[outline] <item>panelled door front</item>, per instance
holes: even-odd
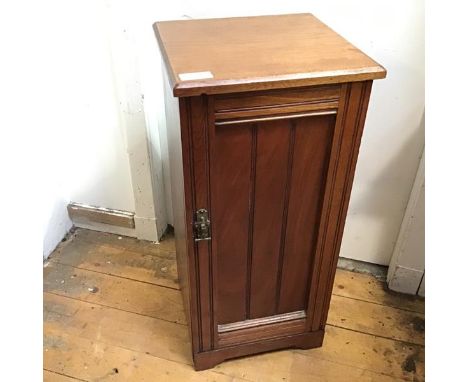
[[[213,302],[216,314],[213,323],[219,346],[228,345],[250,337],[254,340],[261,336],[268,337],[268,326],[274,326],[275,336],[284,326],[284,334],[305,332],[311,279],[323,198],[336,118],[336,110],[322,110],[287,114],[257,115],[251,113],[245,118],[241,111],[237,117],[217,120],[215,116],[210,123],[210,180],[213,270],[215,279]]]

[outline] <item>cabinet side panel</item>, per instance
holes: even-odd
[[[315,248],[319,222],[319,215],[325,183],[324,178],[328,163],[335,120],[335,115],[327,115],[299,119],[295,121],[295,132],[292,171],[290,183],[290,191],[284,243],[284,251],[281,269],[281,278],[278,310],[278,314],[306,309],[310,278],[311,268]]]
[[[180,100],[172,96],[172,91],[168,82],[166,73],[164,73],[165,104],[166,124],[168,144],[170,179],[171,183],[172,199],[172,205],[174,221],[174,228],[177,262],[177,268],[179,281],[183,297],[187,319],[192,335],[192,349],[195,351],[198,347],[198,329],[196,320],[192,320],[192,317],[197,317],[195,304],[191,304],[191,300],[195,301],[193,298],[195,290],[190,278],[194,276],[190,273],[194,268],[189,251],[191,250],[190,245],[191,241],[187,241],[188,234],[187,230],[186,201],[190,204],[190,198],[186,199],[185,192],[191,192],[189,183],[186,190],[184,182],[184,165],[183,150],[189,149],[182,146],[182,137],[181,130],[186,129],[187,120],[187,116],[184,99]],[[189,168],[185,168],[186,173]]]
[[[312,279],[313,288],[309,297],[309,305],[312,311],[311,330],[317,330],[324,328],[327,316],[341,243],[351,190],[365,119],[372,84],[372,80],[364,82],[357,82],[343,85],[343,92],[347,93],[342,97],[336,130],[341,132],[337,144],[336,159],[330,168],[327,178],[327,200],[323,207],[317,250]]]

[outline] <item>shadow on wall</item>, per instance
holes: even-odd
[[[360,179],[361,174],[374,174],[376,170],[361,168],[361,173],[358,168],[372,166],[372,163],[359,163],[355,179],[361,180],[353,188],[344,234],[341,255],[342,257],[368,261],[369,256],[379,260],[374,262],[383,265],[388,265],[396,242],[416,174],[419,162],[415,157],[420,158],[424,144],[424,111],[418,126],[405,142],[401,144],[399,149],[379,172],[376,177],[367,179]],[[395,140],[395,129],[390,129],[380,140],[380,145],[385,145],[387,141]],[[363,146],[369,144],[365,142],[366,136],[364,131]],[[366,255],[360,258],[360,253],[365,251]],[[360,160],[370,162],[365,157]],[[382,146],[382,154],[386,151]],[[363,249],[363,245],[370,246]],[[375,145],[376,141],[369,143]]]

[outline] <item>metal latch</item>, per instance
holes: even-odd
[[[211,240],[211,234],[210,221],[208,215],[208,211],[205,209],[198,209],[195,214],[195,220],[193,225],[194,229],[194,233],[195,241]]]

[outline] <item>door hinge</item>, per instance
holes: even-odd
[[[195,241],[211,240],[211,224],[209,218],[207,209],[198,209],[195,214],[195,219],[193,224],[194,230],[194,237]]]

